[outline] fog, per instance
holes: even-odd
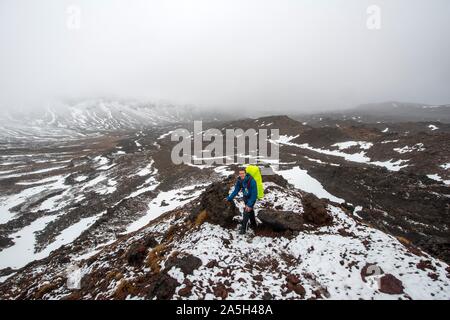
[[[450,103],[450,0],[370,0],[158,0],[88,0],[84,1],[46,0],[42,1],[0,0],[0,108],[37,107],[55,100],[101,97],[173,102],[177,104],[192,104],[207,108],[220,108],[228,110],[267,111],[306,111],[342,108],[370,102],[393,100],[437,104]],[[366,13],[369,5],[377,5],[381,10],[380,29],[367,28],[367,20],[374,15]]]

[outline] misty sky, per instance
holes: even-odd
[[[347,107],[362,103],[394,100],[437,104],[450,103],[450,1],[446,0],[321,0],[88,0],[84,1],[46,0],[0,0],[0,108],[41,105],[50,101],[69,98],[113,97],[168,101],[214,108],[301,111]],[[369,30],[366,25],[368,5],[378,5],[381,9],[381,30]]]

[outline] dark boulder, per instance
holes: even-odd
[[[262,222],[262,223],[268,226],[273,230],[277,232],[282,232],[290,230],[293,231],[297,231],[304,230],[304,222],[303,218],[301,214],[289,211],[262,210],[258,211],[258,217]]]
[[[136,266],[140,266],[143,262],[147,255],[148,248],[153,247],[159,244],[151,234],[145,237],[140,241],[132,244],[126,252],[125,257],[129,265]]]
[[[5,248],[13,245],[14,243],[11,238],[10,238],[6,236],[0,235],[0,248]]]
[[[234,225],[232,218],[239,214],[239,211],[234,204],[234,202],[230,202],[226,200],[233,182],[232,178],[229,178],[222,182],[217,182],[212,184],[204,191],[199,200],[199,204],[188,217],[189,221],[195,222],[200,220],[205,221],[225,227],[230,227]]]
[[[328,213],[327,208],[327,201],[318,198],[313,194],[307,193],[302,197],[302,202],[304,210],[303,217],[305,222],[313,224],[319,226],[330,225],[333,220],[332,216]]]
[[[136,244],[131,245],[127,252],[126,253],[126,259],[129,265],[134,266],[140,266],[143,262],[147,254],[147,249],[144,245],[140,243],[136,243]]]
[[[198,269],[202,264],[202,261],[198,258],[190,254],[177,254],[179,255],[169,257],[165,264],[165,266],[166,270],[170,270],[173,267],[178,267],[184,274],[185,275],[192,274],[194,270]]]
[[[148,299],[152,299],[155,297],[160,300],[167,300],[172,298],[174,293],[176,289],[180,284],[176,280],[165,273],[157,273],[151,280],[151,281],[147,297]]]
[[[144,239],[144,245],[148,248],[152,248],[158,245],[158,240],[157,242],[153,235],[149,234]]]
[[[273,298],[272,294],[266,291],[263,295],[262,298],[262,300],[272,300]]]

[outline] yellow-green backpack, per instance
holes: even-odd
[[[259,167],[254,165],[248,165],[246,168],[246,173],[250,174],[255,181],[257,186],[257,198],[258,200],[263,198],[264,196],[264,189],[262,181],[262,176]]]

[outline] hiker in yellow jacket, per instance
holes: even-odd
[[[239,175],[237,180],[233,191],[227,198],[228,201],[232,201],[237,194],[242,190],[244,203],[245,205],[243,214],[243,218],[240,230],[240,234],[245,234],[247,230],[249,221],[253,229],[256,228],[257,225],[255,217],[254,206],[258,198],[262,198],[262,181],[260,172],[258,167],[254,166],[248,166],[247,168],[239,171]],[[256,179],[260,182],[261,188],[260,186],[261,191],[259,192]]]

